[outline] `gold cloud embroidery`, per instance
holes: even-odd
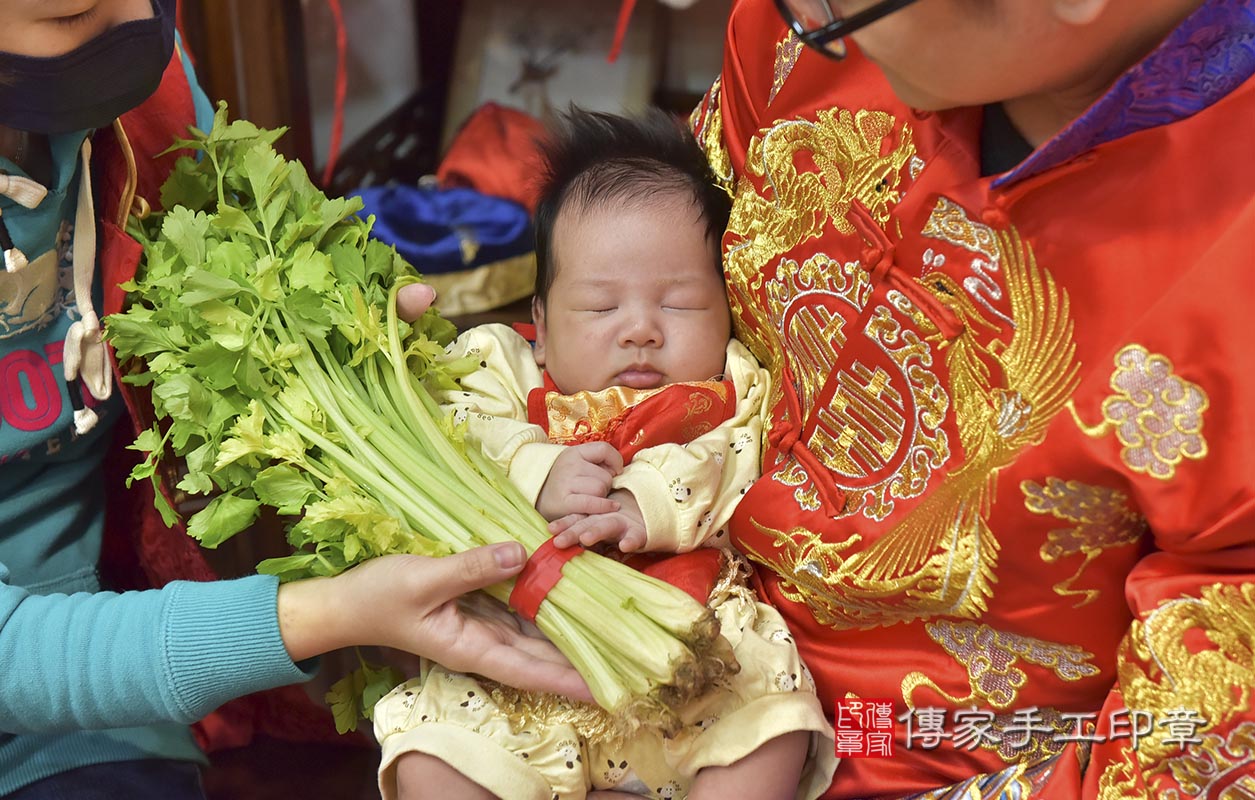
[[[931,678],[920,672],[909,673],[901,682],[902,697],[908,706],[916,706],[913,695],[918,688],[925,687],[958,706],[980,700],[995,709],[1004,710],[1014,703],[1020,690],[1027,682],[1027,675],[1018,665],[1020,661],[1048,669],[1060,680],[1076,681],[1099,674],[1098,668],[1090,662],[1094,655],[1076,646],[1060,644],[997,630],[983,624],[943,620],[925,624],[929,636],[967,670],[971,693],[965,697],[957,697],[944,691]]]
[[[1051,530],[1040,550],[1041,559],[1049,564],[1081,553],[1084,558],[1072,576],[1054,585],[1053,590],[1062,596],[1082,596],[1074,607],[1086,606],[1100,595],[1096,589],[1080,590],[1071,588],[1088,565],[1107,548],[1124,546],[1139,541],[1148,528],[1145,519],[1130,509],[1127,496],[1119,491],[1050,477],[1044,486],[1027,480],[1020,484],[1028,511],[1073,523],[1074,527]]]
[[[1115,394],[1102,403],[1104,422],[1096,426],[1086,426],[1073,405],[1070,409],[1078,426],[1089,436],[1099,437],[1113,430],[1122,447],[1120,458],[1132,470],[1162,480],[1170,480],[1183,459],[1202,459],[1209,451],[1203,433],[1203,414],[1209,406],[1209,397],[1200,387],[1175,374],[1172,362],[1164,356],[1150,353],[1142,345],[1133,344],[1125,347],[1114,357],[1116,369],[1109,382]]]
[[[768,98],[768,106],[773,102],[777,94],[784,85],[804,48],[804,43],[796,36],[792,30],[788,30],[783,38],[777,43],[773,74],[773,82]]]

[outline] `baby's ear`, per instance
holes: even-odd
[[[545,367],[545,343],[547,339],[547,332],[545,322],[544,305],[540,298],[534,296],[532,302],[532,316],[535,329],[535,338],[532,349],[534,358],[538,367]]]
[[[1093,23],[1107,7],[1109,0],[1052,0],[1053,10],[1056,18],[1068,25],[1083,26]]]

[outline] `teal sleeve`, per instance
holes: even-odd
[[[203,131],[208,131],[212,128],[214,116],[214,110],[211,102],[197,80],[194,67],[181,37],[176,30],[176,41],[178,45],[180,56],[180,60],[187,78],[193,101],[197,128]]]
[[[279,635],[277,612],[277,580],[267,575],[207,583],[175,582],[160,590],[121,593],[104,592],[67,595],[33,595],[8,583],[8,571],[0,564],[0,731],[14,733],[135,726],[159,721],[194,722],[228,700],[251,692],[305,680],[313,675],[292,662]]]

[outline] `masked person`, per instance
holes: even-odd
[[[100,317],[121,307],[120,283],[134,274],[140,247],[121,231],[136,197],[156,202],[174,155],[153,158],[195,122],[208,129],[209,107],[176,43],[173,0],[98,0],[73,6],[0,0],[0,240],[6,268],[0,275],[0,686],[0,796],[20,798],[193,798],[201,796],[197,767],[204,759],[187,726],[234,697],[308,679],[321,652],[358,643],[399,647],[514,682],[586,695],[581,681],[554,651],[461,616],[449,599],[518,573],[525,554],[519,545],[496,546],[437,561],[399,555],[368,563],[339,577],[279,585],[271,576],[216,582],[183,532],[166,530],[155,513],[147,482],[123,488],[129,466],[119,446],[131,441],[143,402],[118,386],[100,336]],[[129,542],[138,541],[144,575],[163,589],[113,593],[132,573],[104,570],[105,561],[134,564]],[[414,318],[429,298],[411,294],[406,301]]]

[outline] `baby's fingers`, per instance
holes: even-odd
[[[579,543],[588,547],[604,541],[617,541],[623,533],[625,528],[622,518],[615,514],[603,514],[587,517],[573,524],[565,533],[577,535]]]
[[[622,553],[631,553],[640,550],[646,543],[646,537],[644,529],[637,526],[628,526],[626,531],[619,540],[619,548]]]
[[[574,511],[578,511],[571,505],[576,497],[605,498],[608,493],[606,488],[608,483],[595,476],[579,476],[570,480],[566,487],[566,497],[561,503],[562,507]]]
[[[566,512],[564,516],[575,514],[586,515],[608,514],[619,510],[620,506],[618,502],[607,497],[588,493],[572,492],[562,505],[562,510]]]
[[[548,528],[553,537],[553,543],[557,548],[562,549],[579,544],[579,535],[578,530],[571,530],[571,527],[587,516],[583,514],[569,514],[549,522]]]

